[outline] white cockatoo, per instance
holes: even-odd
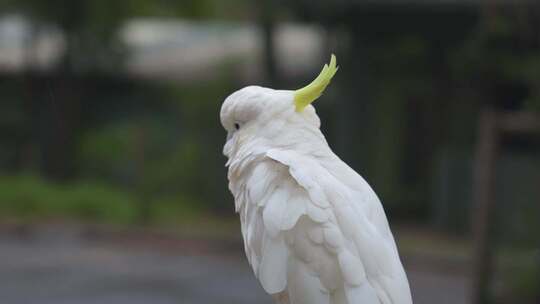
[[[227,97],[222,106],[220,116],[222,125],[228,133],[224,153],[227,157],[229,188],[234,196],[236,211],[240,214],[241,226],[247,258],[263,288],[279,304],[408,304],[412,302],[408,281],[383,209],[378,197],[364,179],[333,153],[320,130],[320,121],[311,103],[320,96],[337,70],[335,56],[332,54],[330,65],[325,65],[319,76],[310,85],[295,91],[273,89],[249,85]]]

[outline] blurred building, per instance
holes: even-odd
[[[120,40],[126,44],[128,55],[126,65],[127,70],[117,71],[132,76],[161,80],[167,79],[177,81],[200,81],[213,77],[219,67],[227,64],[234,65],[235,77],[256,83],[265,77],[261,68],[262,40],[260,28],[255,23],[224,21],[197,21],[155,18],[129,20],[120,31]],[[65,38],[60,29],[52,25],[40,30],[36,38],[27,19],[19,15],[7,15],[0,19],[0,68],[4,71],[18,72],[27,69],[50,70],[56,65],[65,49]],[[313,70],[322,60],[324,31],[318,26],[302,24],[289,23],[280,25],[276,32],[276,53],[279,57],[279,72],[288,77],[303,75]]]

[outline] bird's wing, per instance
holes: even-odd
[[[283,233],[270,222],[269,218],[285,217],[286,205],[290,200],[292,192],[290,187],[293,180],[285,181],[287,173],[286,167],[268,158],[259,160],[253,160],[248,168],[243,169],[242,174],[233,179],[229,178],[231,190],[235,195],[235,201],[237,210],[240,215],[241,225],[246,254],[249,262],[265,291],[271,294],[278,294],[286,288],[287,280],[287,262],[289,253],[285,241]],[[288,211],[292,214],[288,216],[289,221],[296,222],[292,217],[293,211]]]
[[[312,158],[301,156],[291,151],[271,150],[261,159],[253,164],[244,177],[237,195],[247,256],[264,289],[271,294],[285,294],[291,304],[317,304],[398,303],[409,304],[411,300],[408,283],[392,238],[385,229],[380,230],[386,221],[374,220],[381,216],[377,211],[372,212],[373,207],[358,201],[358,190],[352,189],[337,176]]]

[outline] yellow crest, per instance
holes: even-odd
[[[333,53],[331,56],[330,65],[325,64],[321,72],[316,79],[312,81],[309,85],[295,91],[294,96],[294,100],[296,111],[299,112],[303,111],[305,107],[321,96],[321,95],[339,68],[336,65],[336,58]]]

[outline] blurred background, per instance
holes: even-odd
[[[383,201],[410,279],[415,303],[540,303],[540,116],[540,2],[532,0],[333,0],[255,1],[245,0],[0,0],[0,296],[3,303],[194,303],[270,303],[245,262],[239,226],[226,180],[225,157],[221,154],[225,136],[218,119],[223,98],[243,86],[254,84],[293,90],[310,82],[334,52],[341,68],[330,88],[315,104],[323,121],[322,128],[335,152],[368,180]]]

